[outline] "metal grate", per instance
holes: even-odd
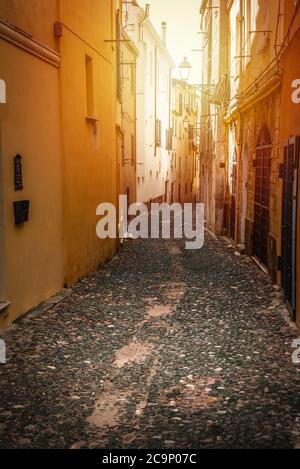
[[[270,225],[270,187],[271,165],[271,156],[272,152],[271,137],[267,128],[262,129],[256,150],[256,158],[254,163],[255,169],[255,191],[254,214],[253,241],[253,255],[258,258],[263,265],[268,266],[268,240]]]

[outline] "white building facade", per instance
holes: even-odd
[[[172,71],[175,65],[166,48],[166,24],[162,23],[162,38],[158,35],[149,18],[149,7],[144,10],[140,7],[128,4],[124,6],[123,17],[123,27],[136,45],[139,53],[137,59],[136,87],[137,99],[136,103],[137,127],[136,157],[137,171],[137,201],[145,203],[156,202],[161,202],[166,199],[170,174],[172,141],[171,122],[171,105]]]

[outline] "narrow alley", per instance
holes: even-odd
[[[176,448],[292,448],[300,446],[300,366],[292,363],[292,344],[296,334],[288,323],[281,295],[262,271],[247,257],[239,256],[225,238],[216,238],[207,232],[205,247],[197,252],[185,251],[183,241],[172,240],[126,241],[118,255],[102,269],[80,281],[66,297],[55,306],[39,314],[34,312],[19,319],[4,335],[7,346],[7,366],[0,368],[0,444],[2,448]]]

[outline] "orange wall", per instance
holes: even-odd
[[[298,61],[300,44],[300,31],[299,29],[293,41],[288,50],[284,64],[284,68],[282,90],[282,100],[281,123],[281,140],[282,144],[281,153],[281,161],[283,161],[283,146],[285,141],[291,136],[300,136],[300,104],[294,104],[291,99],[292,91],[292,82],[296,79],[300,79],[300,61]],[[297,322],[300,327],[300,246],[299,239],[298,238],[297,253],[297,316]],[[298,221],[297,232],[299,238],[300,232],[300,187],[298,187]]]
[[[53,27],[55,22],[58,18],[58,0],[0,0],[0,19],[14,25],[32,35],[36,39],[51,48],[55,49],[55,39],[53,33]]]
[[[64,157],[64,235],[65,257],[65,281],[70,285],[86,273],[96,269],[115,253],[116,240],[99,240],[96,236],[96,207],[102,202],[116,203],[116,165],[115,120],[116,105],[115,98],[115,53],[111,43],[107,43],[103,41],[111,39],[112,13],[110,0],[95,1],[61,0],[61,20],[64,26],[60,45],[62,58],[60,74]],[[93,74],[94,116],[100,120],[96,123],[86,120],[88,114],[86,92],[86,55],[92,59]]]
[[[0,314],[0,327],[4,326],[62,288],[65,283],[72,284],[80,277],[97,268],[116,252],[116,240],[101,241],[96,236],[96,208],[100,202],[116,202],[115,88],[115,45],[105,41],[114,38],[115,2],[109,0],[0,0],[0,19],[18,27],[46,46],[61,52],[61,69],[57,68],[0,38],[0,78],[5,80],[7,87],[7,104],[0,105],[0,208],[1,212],[0,225],[0,302],[9,301],[8,318],[4,320]],[[30,221],[19,228],[14,226],[12,202],[19,199],[30,199]],[[96,123],[88,120],[87,98],[86,55],[93,61],[93,83],[94,107],[92,114],[100,120]],[[15,193],[13,183],[13,158],[19,152],[23,157],[24,191]],[[54,25],[57,20],[63,22],[63,36],[59,39],[54,37]]]

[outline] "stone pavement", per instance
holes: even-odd
[[[8,363],[0,366],[0,447],[27,448],[215,448],[290,448],[300,446],[300,366],[292,363],[292,342],[296,335],[284,318],[284,307],[279,293],[272,286],[267,276],[256,267],[250,259],[237,255],[225,239],[215,239],[208,234],[205,246],[201,251],[185,251],[183,243],[175,240],[127,241],[118,256],[103,269],[78,283],[69,297],[42,314],[28,316],[18,322],[4,336],[8,352]]]

